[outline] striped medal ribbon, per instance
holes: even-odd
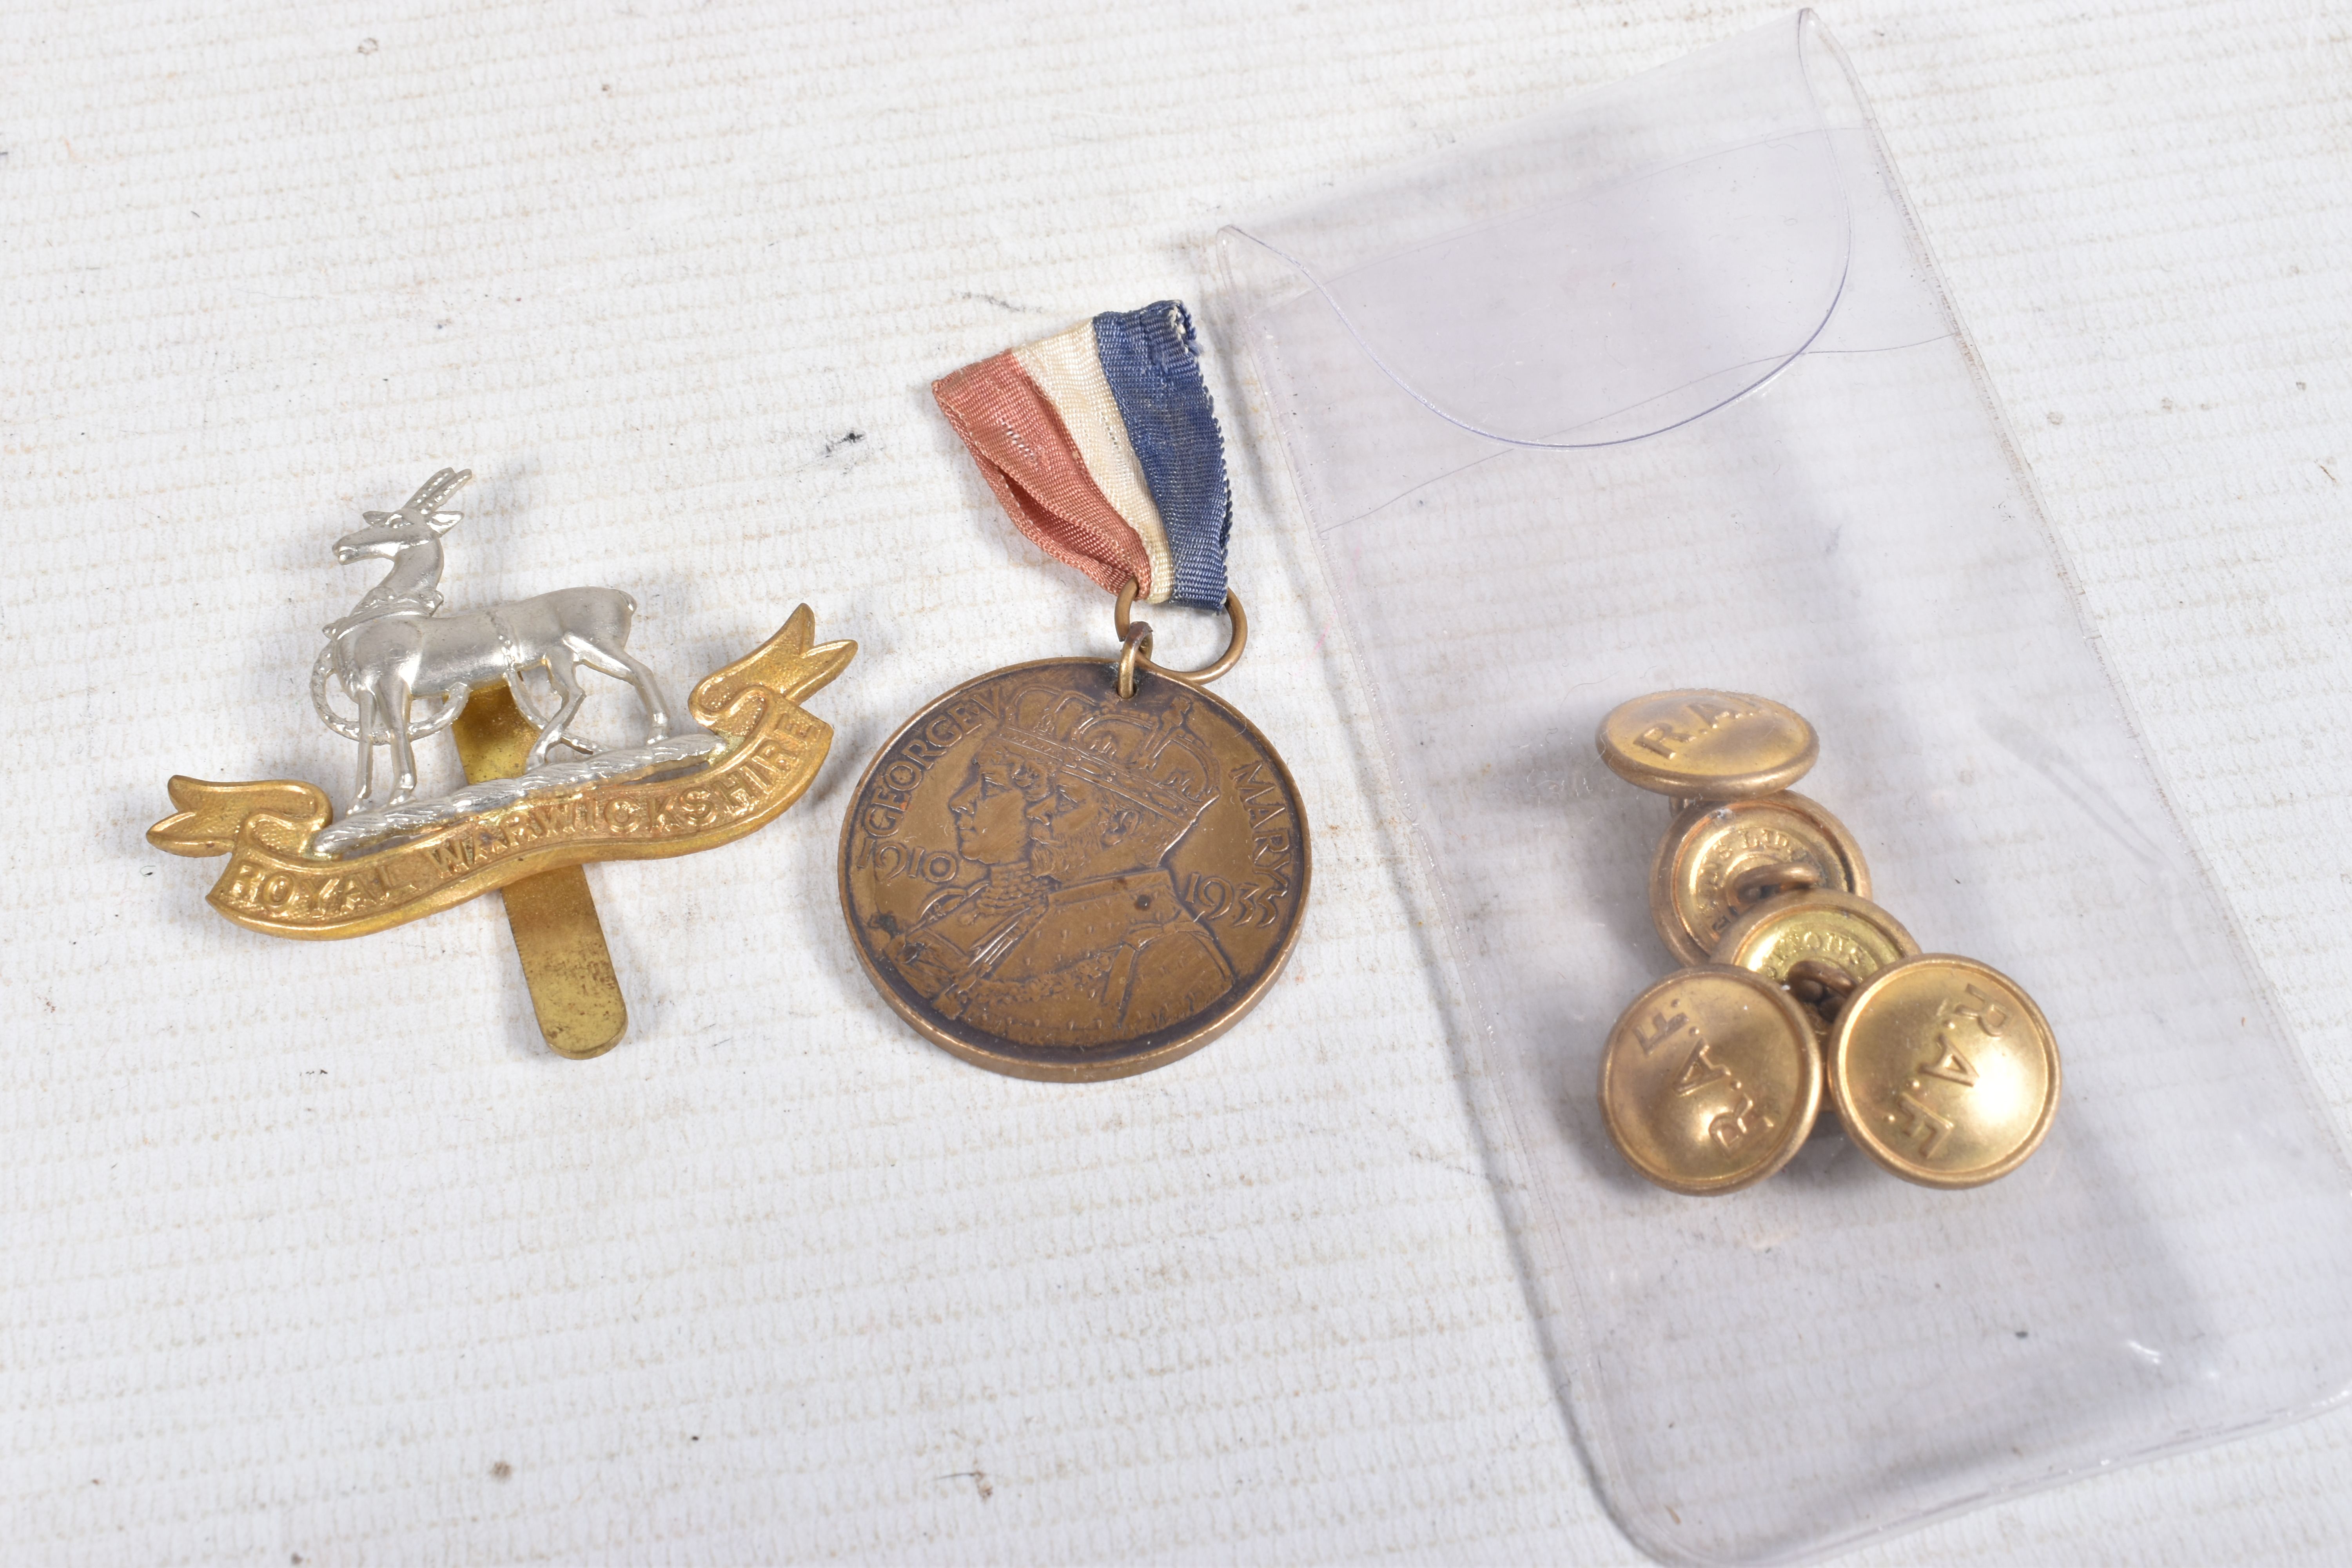
[[[1183,305],[1165,300],[1137,310],[1103,313],[1062,332],[980,361],[934,383],[934,396],[1017,527],[1041,548],[1116,594],[1132,581],[1136,600],[1218,610],[1227,605],[1226,548],[1231,524],[1231,497],[1221,433],[1199,363],[1197,336]]]

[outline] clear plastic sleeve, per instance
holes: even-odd
[[[1344,619],[1469,1014],[1454,1033],[1543,1331],[1599,1488],[1626,1531],[1658,1556],[1696,1562],[1804,1558],[2020,1489],[2303,1415],[2343,1395],[2352,1367],[2352,1182],[2306,1075],[2150,770],[1843,58],[1808,14],[1576,101],[1559,114],[1286,218],[1227,233],[1216,330],[1247,353],[1259,430],[1284,459]],[[1600,716],[1627,697],[1685,686],[1758,692],[1793,705],[1819,726],[1822,760],[1800,788],[1838,813],[1868,853],[1875,893],[1929,949],[1974,954],[2019,979],[2043,1005],[2063,1051],[2066,1094],[2047,1143],[2007,1180],[1956,1194],[1895,1181],[1837,1135],[1819,1136],[1772,1182],[1724,1198],[1683,1198],[1643,1184],[1611,1147],[1593,1093],[1601,1040],[1623,1004],[1675,964],[1650,927],[1645,879],[1667,808],[1607,773],[1591,742]]]

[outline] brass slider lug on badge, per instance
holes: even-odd
[[[1601,1074],[1600,1099],[1610,1136],[1629,1163],[1649,1181],[1687,1195],[1717,1195],[1756,1184],[1778,1172],[1807,1140],[1816,1120],[1822,1098],[1822,1060],[1812,1025],[1781,987],[1747,970],[1712,965],[1683,969],[1654,984],[1627,1007],[1607,1037]]]
[[[614,1047],[626,1032],[627,1010],[583,865],[574,864],[532,874],[499,889],[537,1022],[549,1048],[571,1059],[589,1059]],[[450,730],[468,784],[520,776],[541,730],[524,718],[504,683],[476,689]]]
[[[1820,752],[1817,735],[1806,719],[1780,703],[1747,694],[1705,689],[1689,689],[1651,694],[1620,705],[1602,719],[1595,741],[1604,763],[1629,783],[1671,798],[1717,801],[1769,795],[1789,788],[1811,769]]]
[[[1846,1001],[1828,1044],[1828,1084],[1850,1139],[1881,1166],[1906,1181],[1951,1190],[1981,1185],[2014,1171],[2039,1147],[2053,1120],[2062,1088],[2060,1062],[2050,1025],[2029,995],[2006,975],[1975,960],[1941,953],[1914,956],[1881,970]]]

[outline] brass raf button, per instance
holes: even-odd
[[[1857,982],[1865,981],[1885,967],[1920,952],[1917,942],[1892,914],[1863,897],[1831,891],[1783,894],[1765,900],[1727,926],[1717,942],[1713,962],[1756,972],[1777,983],[1788,983],[1793,966],[1809,960],[1844,973]]]
[[[1708,962],[1724,931],[1753,905],[1775,894],[1799,890],[1822,890],[1869,896],[1869,874],[1859,847],[1843,824],[1819,804],[1801,795],[1787,792],[1756,799],[1693,803],[1674,819],[1654,861],[1649,889],[1652,918],[1661,938],[1678,959],[1690,965]]]
[[[1615,773],[1634,785],[1682,800],[1732,800],[1772,795],[1790,786],[1814,764],[1820,745],[1811,725],[1793,710],[1767,699],[1732,692],[1693,689],[1651,694],[1620,705],[1602,720],[1595,740],[1601,757]]]
[[[1844,1004],[1830,1042],[1829,1085],[1850,1138],[1878,1163],[1906,1181],[1950,1190],[1980,1185],[2011,1173],[2034,1152],[2051,1126],[2060,1095],[2061,1066],[2049,1023],[2025,992],[2000,972],[1972,959],[1929,953],[1892,964],[1874,975]]]
[[[1811,1024],[1780,986],[1748,971],[1717,965],[1681,970],[1650,987],[1625,1010],[1609,1035],[1602,1060],[1600,1098],[1609,1133],[1628,1162],[1651,1182],[1688,1195],[1714,1195],[1752,1185],[1778,1172],[1804,1142],[1818,1114],[1822,1094],[1822,1061]]]

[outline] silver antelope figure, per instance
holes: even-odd
[[[441,616],[442,538],[463,516],[441,506],[472,479],[471,471],[443,468],[395,512],[363,511],[366,526],[336,542],[340,563],[388,559],[393,570],[363,596],[352,612],[324,629],[329,644],[313,668],[312,700],[322,720],[360,746],[353,812],[402,805],[414,797],[417,783],[413,742],[448,727],[475,687],[504,679],[522,712],[541,727],[525,766],[537,770],[559,742],[583,754],[593,749],[564,734],[584,697],[575,675],[580,665],[633,684],[644,708],[652,742],[669,736],[669,706],[652,671],[625,650],[635,605],[630,595],[604,587],[572,587],[480,610]],[[543,666],[560,700],[555,713],[542,716],[523,682],[524,671]],[[393,752],[391,793],[375,801],[374,748],[387,742]],[[336,713],[326,700],[329,679],[338,680],[357,708],[352,719]],[[427,718],[411,721],[410,704],[418,695],[437,696],[442,705]]]

